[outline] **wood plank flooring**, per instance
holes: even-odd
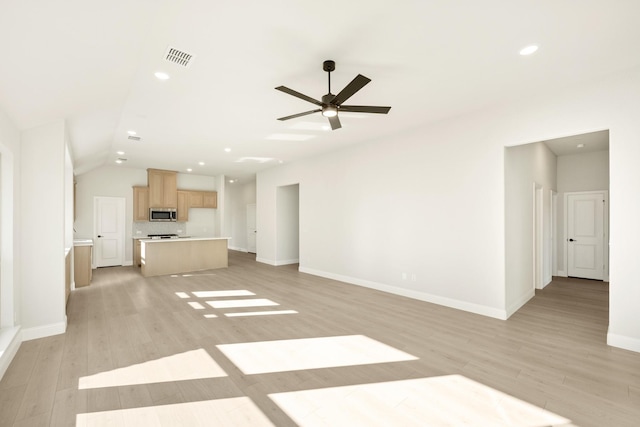
[[[307,397],[310,390],[347,390],[350,386],[378,384],[414,384],[401,381],[458,376],[457,384],[473,381],[476,397],[478,388],[502,392],[568,420],[556,425],[597,426],[640,426],[640,354],[607,346],[608,283],[558,277],[506,322],[300,273],[295,266],[273,267],[255,262],[255,255],[229,251],[229,268],[185,275],[142,278],[139,268],[127,267],[96,269],[91,285],[72,292],[68,306],[68,329],[65,334],[23,343],[0,384],[0,426],[74,426],[79,419],[88,426],[109,416],[116,425],[128,416],[148,422],[152,408],[175,411],[177,421],[163,415],[164,425],[180,425],[198,417],[221,417],[209,425],[314,425],[311,418],[296,421],[276,400],[296,401],[298,395]],[[363,336],[410,355],[417,359],[246,374],[222,351],[233,344],[340,336]],[[150,362],[168,360],[202,348],[227,376],[183,379],[179,369],[162,373],[176,379],[159,383],[147,370]],[[206,301],[253,299],[273,300],[278,306],[215,308]],[[79,389],[79,380],[87,376],[98,382],[103,374],[125,379],[132,372],[132,381],[123,380],[121,385]],[[247,290],[256,295],[198,299],[194,291]],[[459,398],[450,419],[473,410],[472,397],[450,385]],[[230,313],[242,314],[271,311],[296,311],[290,314],[226,317]],[[478,418],[468,420],[467,425],[488,425]],[[199,302],[203,309],[196,309],[188,302]],[[340,353],[327,351],[327,358]]]

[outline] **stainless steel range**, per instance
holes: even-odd
[[[147,237],[151,239],[176,239],[180,237],[176,234],[149,234]]]

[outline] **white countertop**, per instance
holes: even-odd
[[[188,241],[211,240],[230,240],[230,237],[199,237],[194,236],[190,237],[182,237],[176,238],[158,239],[142,238],[139,240],[143,243],[157,243],[180,242]]]
[[[91,239],[74,239],[73,244],[75,246],[93,246],[93,240]]]

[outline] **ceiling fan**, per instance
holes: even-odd
[[[387,114],[391,107],[343,105],[344,102],[372,80],[360,74],[359,74],[341,91],[337,95],[331,94],[331,88],[330,73],[335,70],[335,62],[331,60],[327,60],[323,62],[323,70],[328,73],[328,93],[322,97],[322,102],[283,86],[276,87],[275,89],[294,96],[319,106],[320,108],[284,117],[278,118],[281,121],[287,120],[319,112],[329,120],[332,130],[341,129],[341,125],[338,115],[338,111],[365,113],[370,113]]]

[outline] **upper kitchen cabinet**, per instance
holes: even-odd
[[[204,191],[206,192],[202,192],[203,196],[203,208],[217,208],[217,192],[213,191]]]
[[[149,187],[133,186],[133,221],[149,221]]]
[[[178,190],[177,193],[177,222],[184,222],[188,221],[188,215],[190,196],[190,192],[186,191]]]
[[[174,171],[161,170],[155,169],[148,169],[149,201],[149,208],[177,208],[177,173]]]

